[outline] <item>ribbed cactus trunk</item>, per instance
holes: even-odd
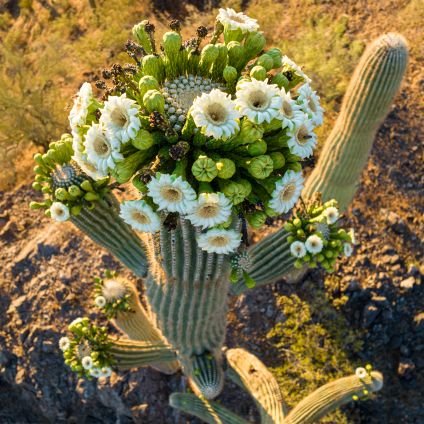
[[[334,198],[338,200],[341,210],[345,210],[353,198],[360,180],[361,173],[366,164],[377,130],[388,113],[393,100],[400,86],[407,64],[408,52],[406,42],[402,36],[390,33],[380,37],[370,44],[363,55],[355,71],[345,95],[340,114],[330,135],[326,141],[318,163],[307,182],[303,194],[306,198],[311,197],[317,191],[322,193],[324,201]]]
[[[134,232],[119,216],[119,204],[116,198],[112,194],[108,194],[105,198],[96,201],[94,209],[90,209],[83,207],[79,215],[71,217],[71,222],[75,225],[96,243],[105,248],[110,252],[136,275],[142,277],[146,275],[147,269],[147,262],[145,250],[140,239]]]
[[[220,364],[221,350],[225,339],[229,284],[230,264],[228,256],[208,253],[200,249],[197,245],[196,239],[201,230],[192,226],[188,220],[179,217],[176,229],[169,230],[162,225],[159,233],[146,236],[145,241],[149,258],[149,273],[145,281],[146,293],[152,320],[160,330],[167,341],[176,351],[186,373],[196,380],[196,373],[200,383],[207,380],[215,387],[221,386],[223,377]],[[216,375],[202,376],[202,370],[215,369]],[[207,361],[207,366],[199,365]]]

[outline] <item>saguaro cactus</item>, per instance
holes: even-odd
[[[275,379],[258,359],[242,350],[230,350],[223,356],[229,293],[237,294],[255,286],[267,284],[296,269],[320,266],[331,272],[339,256],[351,256],[352,235],[340,227],[338,202],[328,198],[330,190],[305,201],[298,202],[303,186],[302,163],[316,148],[314,128],[322,123],[322,108],[306,74],[277,48],[263,51],[266,41],[255,20],[229,9],[221,9],[210,42],[200,49],[208,29],[199,26],[195,37],[183,43],[179,21],[170,22],[171,30],[163,35],[161,52],[156,47],[153,25],[145,20],[132,29],[138,43],[128,41],[126,48],[135,65],[113,65],[95,85],[106,92],[101,102],[94,97],[92,86],[86,82],[80,89],[70,115],[71,136],[67,134],[44,155],[38,155],[34,188],[45,193],[45,201],[30,205],[35,209],[46,208],[46,214],[59,221],[69,220],[120,260],[137,275],[145,278],[146,310],[141,304],[135,287],[109,273],[105,279],[96,279],[95,303],[125,336],[108,336],[107,329],[94,325],[85,317],[70,324],[71,338],[63,338],[60,344],[67,364],[82,377],[109,377],[112,367],[121,368],[150,365],[170,374],[181,368],[195,394],[176,394],[171,397],[172,406],[191,412],[208,422],[241,423],[245,420],[212,401],[222,390],[226,374],[254,397],[263,423],[310,422],[355,397],[380,389],[381,375],[370,372],[338,381],[315,392],[287,414]],[[374,108],[386,109],[401,79],[407,59],[402,42],[388,41],[367,50],[351,85],[360,81],[359,89],[350,88],[341,117],[349,123],[342,137],[330,136],[330,144],[337,140],[337,159],[320,161],[326,164],[321,176],[329,186],[337,186],[346,167],[350,180],[357,179],[371,144],[370,139],[384,112],[375,113]],[[293,209],[294,213],[281,230],[250,247],[248,227],[259,228]],[[112,192],[131,181],[140,198],[118,203]],[[367,92],[367,102],[356,94]],[[323,154],[330,155],[331,146]]]
[[[345,210],[353,198],[360,180],[361,174],[365,166],[377,131],[389,111],[394,98],[398,91],[406,69],[408,57],[408,51],[405,39],[399,34],[390,33],[381,36],[375,40],[368,46],[355,70],[345,95],[340,114],[333,129],[325,143],[317,165],[308,179],[303,192],[305,197],[310,197],[316,192],[321,192],[325,201],[336,197],[342,210]]]

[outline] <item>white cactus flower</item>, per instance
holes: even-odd
[[[200,234],[197,239],[198,246],[209,253],[226,254],[234,252],[239,246],[241,242],[241,234],[234,230],[216,229],[217,228],[209,230],[205,233]]]
[[[312,254],[317,254],[321,252],[323,248],[323,242],[322,238],[315,234],[313,234],[307,238],[306,243],[305,241],[305,246],[308,252]]]
[[[51,218],[59,222],[63,222],[69,219],[70,215],[69,208],[64,204],[60,202],[53,202],[49,209],[50,211]]]
[[[120,207],[120,215],[123,220],[133,228],[138,231],[152,233],[160,230],[160,218],[148,204],[143,200],[132,200],[123,202]]]
[[[217,16],[217,20],[223,24],[227,28],[231,30],[236,30],[240,29],[243,33],[256,31],[259,29],[259,25],[256,20],[240,12],[237,12],[231,8],[225,8],[227,9],[220,8]]]
[[[290,246],[290,250],[292,255],[297,258],[301,258],[305,256],[306,254],[306,248],[304,243],[300,241],[294,241]]]
[[[304,179],[301,172],[296,172],[292,170],[288,170],[282,178],[276,184],[269,203],[272,209],[279,213],[287,213],[297,202],[303,188]]]

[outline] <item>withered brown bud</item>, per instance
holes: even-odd
[[[204,38],[208,35],[208,31],[206,27],[202,26],[198,26],[197,31],[196,30],[198,37],[203,38]]]
[[[181,24],[179,20],[178,19],[174,19],[170,21],[169,24],[170,29],[177,32],[180,32],[181,26]]]

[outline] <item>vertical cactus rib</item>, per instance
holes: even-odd
[[[139,295],[135,287],[127,281],[126,285],[130,293],[129,306],[131,311],[121,311],[117,312],[116,317],[112,320],[112,324],[125,334],[129,339],[137,341],[156,343],[163,343],[163,339],[158,330],[157,330],[149,319],[147,313],[141,304],[139,299]],[[152,363],[151,366],[166,374],[174,374],[179,368],[179,362],[175,360],[166,364],[163,360],[159,364]]]
[[[226,356],[230,367],[226,374],[235,382],[243,388],[253,397],[261,417],[261,424],[284,424],[284,409],[282,395],[277,382],[274,377],[260,360],[250,353],[243,349],[231,349],[226,352]]]
[[[205,422],[209,424],[248,424],[249,422],[240,417],[221,405],[217,403],[198,398],[196,395],[185,393],[172,393],[169,401],[171,406],[188,414],[193,415]]]
[[[371,43],[363,54],[351,80],[344,98],[340,114],[332,131],[325,143],[317,165],[306,183],[303,194],[307,198],[311,197],[315,192],[321,192],[325,201],[336,197],[341,209],[346,209],[353,198],[363,169],[369,155],[376,132],[389,111],[390,106],[399,88],[406,69],[408,58],[408,51],[406,42],[401,35],[390,33],[378,38]]]
[[[142,277],[146,275],[147,271],[147,262],[145,250],[140,239],[120,217],[118,211],[115,206],[116,202],[113,195],[109,194],[106,198],[97,201],[94,209],[90,210],[83,208],[78,216],[71,216],[71,222],[87,235],[95,242],[105,248],[138,276]]]
[[[286,418],[285,424],[310,424],[318,422],[322,417],[343,405],[352,401],[353,396],[363,397],[368,393],[379,391],[383,386],[383,376],[378,372],[370,372],[372,373],[363,379],[359,379],[356,375],[342,378],[321,387],[301,401],[289,414]]]

